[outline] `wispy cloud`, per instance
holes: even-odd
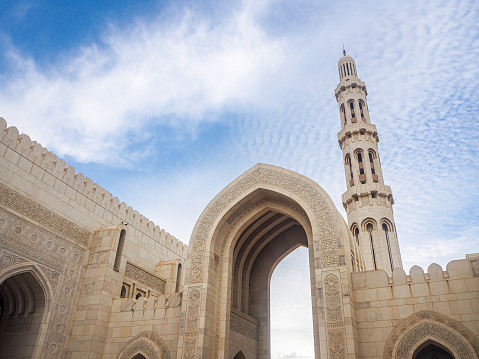
[[[101,41],[81,48],[74,54],[61,58],[59,63],[45,68],[39,68],[35,61],[18,53],[14,46],[10,46],[7,55],[13,70],[13,75],[5,77],[0,94],[0,111],[9,121],[20,124],[45,145],[51,146],[61,155],[69,155],[80,161],[108,162],[118,158],[118,151],[129,157],[126,148],[145,139],[148,126],[168,125],[174,127],[183,127],[185,131],[193,131],[198,122],[217,120],[216,112],[249,102],[257,97],[256,88],[263,77],[275,72],[282,57],[283,45],[280,40],[270,39],[255,22],[255,14],[261,7],[247,4],[224,21],[211,20],[185,9],[179,22],[172,23],[155,22],[146,24],[139,21],[125,29],[110,26]]]

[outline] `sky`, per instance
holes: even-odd
[[[195,222],[209,201],[234,179],[259,162],[284,167],[310,177],[324,188],[345,218],[340,195],[347,189],[337,133],[340,129],[339,113],[333,92],[339,81],[336,67],[344,45],[348,54],[355,58],[358,76],[366,83],[371,121],[377,126],[382,169],[386,184],[391,186],[395,198],[394,215],[405,270],[416,264],[426,269],[433,261],[444,267],[451,260],[479,251],[478,125],[479,33],[479,1],[453,1],[284,1],[260,0],[228,1],[87,1],[5,0],[0,2],[0,116],[19,129],[176,237],[187,244]],[[273,358],[312,358],[312,345],[301,343],[304,328],[295,327],[281,312],[293,299],[282,294],[273,308]],[[283,261],[273,275],[272,284],[282,288],[293,279],[300,284],[308,304],[307,254],[297,250]]]

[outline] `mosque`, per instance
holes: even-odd
[[[345,53],[338,63],[339,83],[334,92],[338,104],[341,128],[337,138],[343,155],[347,188],[341,199],[347,214],[347,224],[325,191],[311,179],[286,169],[260,163],[237,178],[212,199],[199,217],[188,247],[56,156],[0,118],[0,358],[211,359],[271,359],[269,289],[272,272],[280,261],[299,246],[307,247],[309,255],[315,355],[319,359],[479,359],[479,254],[469,254],[448,264],[445,269],[434,263],[425,270],[415,265],[407,274],[403,269],[392,206],[394,202],[392,191],[384,182],[378,148],[378,133],[369,116],[366,85],[359,79],[354,59]]]

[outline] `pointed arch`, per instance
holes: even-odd
[[[348,228],[329,197],[319,185],[306,177],[292,171],[270,165],[258,164],[239,177],[218,194],[207,206],[196,223],[188,248],[188,260],[186,264],[185,289],[186,296],[182,310],[185,316],[185,331],[179,341],[178,354],[194,357],[199,352],[207,352],[213,358],[233,355],[229,351],[230,331],[240,330],[245,325],[248,329],[240,335],[259,343],[258,351],[269,352],[269,312],[266,305],[255,305],[252,311],[241,303],[245,300],[254,303],[267,303],[266,299],[271,270],[279,259],[297,245],[307,246],[310,253],[311,266],[318,268],[331,268],[340,266],[339,245],[344,246],[350,238]],[[311,281],[313,297],[313,308],[317,305],[315,281]],[[319,330],[315,330],[316,349],[319,356]],[[244,323],[245,319],[234,313],[239,310],[249,319]],[[281,236],[288,240],[273,240]],[[243,253],[239,258],[236,253]],[[269,257],[266,252],[274,254]],[[206,312],[214,314],[206,316]],[[209,303],[207,309],[204,303]]]
[[[347,103],[348,105],[349,111],[351,115],[351,121],[352,123],[356,123],[357,121],[355,110],[355,100],[353,99],[349,99]]]
[[[347,118],[345,109],[345,105],[343,104],[341,104],[340,109],[340,115],[342,122],[342,124],[346,125],[347,123]]]
[[[44,293],[45,297],[46,305],[49,305],[51,301],[54,292],[49,281],[43,272],[36,264],[32,263],[23,263],[8,267],[3,271],[0,272],[0,283],[3,283],[5,280],[18,274],[27,273],[31,273],[38,281]],[[46,307],[47,311],[51,308]]]
[[[25,262],[18,264],[9,266],[0,272],[0,287],[5,295],[5,299],[1,305],[5,305],[5,314],[10,314],[14,317],[0,316],[0,326],[5,328],[5,324],[10,329],[3,332],[0,339],[5,344],[7,342],[9,347],[19,347],[25,357],[37,357],[42,351],[44,343],[48,328],[48,324],[52,315],[53,307],[52,303],[54,291],[46,275],[39,266],[31,262]],[[19,330],[23,331],[22,336],[16,335]],[[11,320],[7,318],[15,318]]]
[[[394,226],[392,222],[389,219],[385,218],[380,219],[381,227],[384,231],[386,227],[388,232],[393,232],[394,230]]]
[[[479,339],[466,327],[462,324],[444,315],[431,311],[420,311],[399,322],[397,326],[391,332],[385,344],[383,355],[383,359],[413,359],[413,355],[425,345],[429,342],[437,344],[453,354],[453,357],[457,359],[474,359],[479,357]]]
[[[133,338],[123,346],[118,355],[117,359],[130,359],[140,357],[140,355],[147,359],[171,359],[171,355],[165,342],[157,335],[152,332],[144,331]]]
[[[364,219],[362,223],[361,224],[361,228],[363,232],[367,232],[371,230],[374,231],[378,230],[377,229],[377,223],[373,218],[367,217],[369,218]],[[372,226],[372,230],[371,228]]]
[[[242,351],[239,351],[234,357],[233,359],[246,359],[246,357],[243,353]]]

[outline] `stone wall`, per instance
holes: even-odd
[[[46,297],[46,308],[35,351],[35,357],[81,357],[81,353],[90,352],[89,358],[101,358],[105,348],[105,342],[110,334],[110,318],[114,317],[111,305],[121,296],[123,284],[131,289],[127,296],[132,297],[139,292],[159,302],[161,295],[170,294],[183,286],[176,284],[176,266],[186,260],[187,246],[89,179],[24,134],[20,135],[16,127],[8,127],[4,119],[0,118],[0,282],[22,271],[30,271],[42,287]],[[114,266],[121,230],[127,231],[119,268]],[[154,328],[150,328],[151,334],[141,340],[161,342]],[[158,317],[156,328],[170,323]],[[166,311],[175,314],[179,321],[179,309]],[[168,278],[161,278],[166,273],[172,273]],[[134,339],[124,336],[123,342]],[[177,346],[170,343],[171,349]]]
[[[123,358],[130,359],[136,349],[155,350],[157,354],[151,357],[158,357],[158,352],[162,353],[161,359],[175,359],[176,355],[181,312],[182,293],[176,293],[171,295],[161,295],[159,298],[151,297],[147,299],[142,297],[137,300],[133,298],[120,298],[113,301],[105,350],[102,358],[109,359]],[[156,337],[156,340],[152,340],[152,338]]]
[[[400,349],[408,339],[406,335],[423,326],[421,334],[416,333],[414,340],[419,342],[422,337],[430,337],[449,348],[460,347],[462,341],[471,353],[470,358],[474,358],[473,353],[479,354],[479,342],[477,338],[479,334],[479,258],[469,255],[466,259],[449,262],[445,271],[437,264],[430,265],[426,274],[419,266],[412,267],[408,276],[402,269],[395,269],[392,278],[382,271],[372,271],[352,273],[353,289],[352,297],[356,315],[355,329],[358,340],[358,353],[361,358],[382,358],[401,357]],[[446,339],[440,337],[442,328]],[[413,342],[408,350],[414,349]],[[454,335],[461,339],[453,340]],[[464,357],[459,354],[459,348],[457,353],[458,357]]]

